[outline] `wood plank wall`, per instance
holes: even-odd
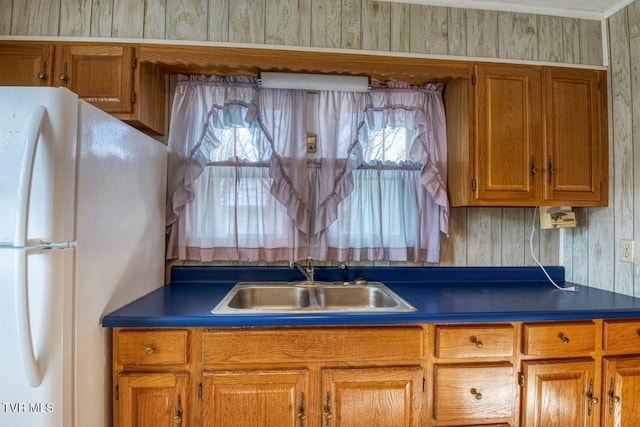
[[[564,230],[561,239],[561,262],[566,268],[568,277],[576,282],[625,294],[640,297],[640,213],[640,116],[640,0],[636,0],[624,9],[613,15],[607,20],[609,37],[609,118],[610,196],[608,208],[592,208],[579,211],[579,220],[584,225],[574,230]],[[636,239],[635,263],[619,262],[621,239]]]
[[[258,45],[348,49],[544,61],[572,64],[603,65],[601,22],[595,21],[538,15],[354,0],[0,0],[0,35],[17,36],[91,37],[243,43]],[[611,195],[610,208],[577,209],[580,226],[574,230],[535,231],[533,240],[534,252],[544,264],[565,264],[569,280],[640,297],[640,268],[616,261],[620,239],[640,238],[640,208],[640,188],[634,185],[634,172],[640,173],[640,149],[633,149],[640,142],[640,0],[608,19],[610,34],[610,109]],[[465,266],[534,265],[528,246],[534,209],[458,208],[451,211],[451,235],[443,240],[441,265]]]

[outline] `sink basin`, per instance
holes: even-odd
[[[269,309],[278,309],[282,310],[299,309],[310,306],[310,293],[308,288],[296,286],[264,286],[260,287],[252,286],[246,286],[238,289],[228,303],[229,307],[235,309],[258,309],[262,308]]]
[[[331,308],[369,308],[374,309],[394,307],[398,305],[398,300],[392,296],[389,292],[373,286],[363,286],[358,285],[354,286],[334,286],[317,288],[316,293],[319,304],[324,307]]]
[[[235,285],[231,290],[211,312],[215,314],[262,314],[275,313],[360,312],[402,312],[415,311],[415,309],[386,286],[379,282],[372,282],[362,285],[348,285],[334,284],[327,282],[297,282],[293,283],[279,282],[242,282]]]

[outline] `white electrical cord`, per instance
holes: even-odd
[[[532,217],[532,225],[529,243],[531,255],[536,263],[542,270],[545,275],[552,285],[553,285],[558,289],[564,291],[573,292],[577,291],[576,290],[575,286],[567,287],[562,287],[557,284],[550,276],[544,267],[535,256],[533,248],[533,238],[535,230],[536,219],[538,208],[534,208],[534,211]]]

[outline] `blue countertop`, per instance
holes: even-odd
[[[640,318],[640,299],[566,282],[563,267],[547,267],[547,271],[558,284],[564,287],[575,286],[575,293],[557,290],[547,279],[539,267],[375,267],[351,268],[351,279],[360,276],[370,281],[381,281],[416,308],[416,312],[390,313],[308,313],[244,315],[215,315],[210,312],[238,281],[299,281],[303,278],[297,270],[284,267],[173,267],[169,284],[105,316],[102,321],[103,327],[206,327],[372,325],[484,322],[579,320],[606,318]],[[342,281],[342,271],[336,268],[320,267],[316,269],[316,280],[329,281]]]

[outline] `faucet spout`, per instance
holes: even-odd
[[[299,271],[305,276],[306,282],[311,283],[314,281],[314,270],[313,266],[311,262],[311,257],[308,257],[306,261],[306,265],[305,267],[301,266],[298,262],[290,262],[290,266],[295,268]]]

